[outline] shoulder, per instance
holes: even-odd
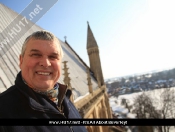
[[[0,94],[0,101],[3,99],[5,99],[10,96],[14,94],[15,91],[16,93],[17,89],[14,84],[13,86],[12,86],[5,91]]]
[[[17,102],[15,101],[19,99],[17,98],[21,95],[20,94],[16,87],[15,86],[11,86],[11,87],[7,89],[7,90],[0,94],[0,110],[4,109],[6,106],[11,106],[7,104],[9,104],[13,105],[13,104]]]

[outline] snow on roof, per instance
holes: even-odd
[[[73,101],[76,102],[88,95],[89,95],[89,92],[87,93],[83,96],[80,96]]]
[[[136,114],[128,113],[126,117],[129,118],[136,118]]]
[[[128,113],[128,109],[125,108],[121,106],[115,106],[117,107],[112,107],[112,110],[115,112],[122,114],[127,114]]]

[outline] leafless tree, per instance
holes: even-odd
[[[136,97],[134,101],[134,111],[136,112],[137,116],[137,118],[142,118],[146,119],[147,118],[158,119],[162,119],[175,118],[175,93],[173,89],[171,88],[167,88],[165,89],[161,89],[148,92],[144,92],[144,93]],[[170,126],[157,126],[155,127],[158,131],[159,132],[169,132]]]
[[[126,105],[126,99],[124,98],[122,98],[121,103],[121,105]]]

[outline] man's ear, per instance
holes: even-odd
[[[19,62],[20,60],[19,65],[19,66],[21,70],[23,60],[23,56],[21,54],[19,57]]]

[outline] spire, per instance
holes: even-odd
[[[65,40],[65,43],[68,44],[66,40],[67,36],[64,36]]]
[[[104,85],[103,73],[102,72],[101,63],[99,53],[99,49],[93,34],[91,30],[88,22],[87,21],[88,26],[87,37],[87,52],[89,57],[90,67],[91,71],[93,72],[94,76],[98,81],[99,88],[102,85]]]
[[[93,34],[89,25],[89,22],[87,21],[88,26],[87,37],[87,49],[94,47],[98,47],[98,46],[95,39]]]

